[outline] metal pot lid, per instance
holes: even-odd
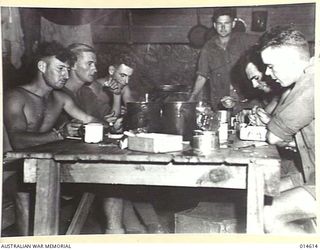
[[[183,92],[188,90],[188,89],[187,85],[177,84],[167,85],[169,84],[162,84],[158,86],[158,89],[165,92]]]

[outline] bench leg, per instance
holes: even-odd
[[[66,233],[67,235],[78,234],[79,234],[86,220],[89,213],[90,208],[94,200],[95,196],[93,193],[91,193],[85,192],[82,196],[74,216],[72,220]]]

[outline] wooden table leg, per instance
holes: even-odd
[[[264,184],[263,167],[255,163],[250,163],[248,167],[247,190],[247,233],[255,234],[259,234],[264,232],[263,227],[263,219],[264,197]]]
[[[34,228],[34,235],[58,235],[59,225],[60,196],[60,165],[51,159],[38,159],[37,162],[36,194],[35,205]]]

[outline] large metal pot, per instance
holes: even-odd
[[[160,113],[161,115],[161,107],[159,103],[155,102],[128,102],[127,105],[127,113],[125,121],[125,125],[126,129],[136,129],[141,128],[145,130],[147,132],[160,132],[161,130],[161,126],[160,122],[161,118]]]
[[[178,101],[176,102],[167,102],[163,104],[162,115],[162,125],[164,133],[173,134],[183,135],[183,140],[191,140],[193,135],[193,131],[196,127],[196,110],[197,102],[190,102]]]

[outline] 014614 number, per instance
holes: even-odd
[[[309,249],[313,249],[318,248],[318,244],[300,244],[299,247],[302,248],[307,249],[305,248]]]

